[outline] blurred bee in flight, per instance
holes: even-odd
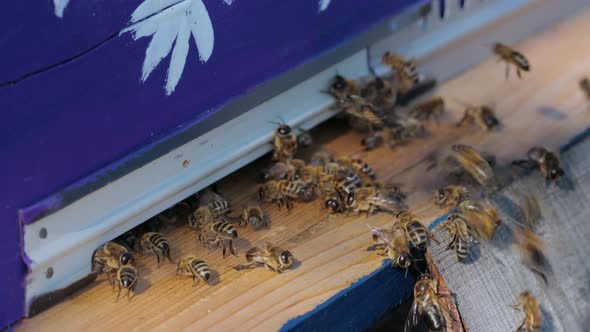
[[[525,332],[540,332],[543,319],[543,315],[538,301],[536,297],[532,295],[530,291],[526,290],[520,294],[518,299],[519,301],[517,304],[510,306],[516,310],[522,310],[525,316],[521,323],[517,328],[516,331],[521,331],[524,329]]]
[[[435,199],[434,204],[442,208],[446,207],[453,208],[463,201],[469,199],[469,194],[467,188],[463,186],[453,185],[449,185],[445,187],[438,189],[435,193]]]
[[[515,66],[518,78],[521,78],[521,71],[530,71],[530,67],[529,62],[525,56],[521,53],[506,45],[501,43],[495,43],[492,48],[493,53],[500,57],[500,59],[506,63],[506,78],[508,78],[511,65]]]
[[[445,110],[445,104],[444,100],[440,97],[432,97],[412,107],[408,113],[408,117],[413,118],[417,120],[423,121],[428,120],[432,118],[438,121],[443,114]]]
[[[561,162],[557,154],[554,153],[543,147],[532,147],[527,154],[528,160],[516,160],[512,162],[512,164],[526,168],[537,168],[546,180],[546,184],[548,184],[552,181],[557,181],[564,175],[564,171],[561,167]]]
[[[489,106],[485,105],[477,106],[461,103],[466,107],[464,114],[460,121],[457,123],[457,127],[462,126],[467,123],[474,124],[482,130],[485,131],[490,131],[496,129],[500,126],[500,122],[497,117],[493,108]]]
[[[259,266],[263,266],[269,270],[277,273],[281,273],[292,266],[294,262],[294,258],[291,252],[282,248],[273,245],[268,242],[264,242],[256,247],[249,249],[246,253],[246,261],[248,262],[234,267],[237,271]]]
[[[416,67],[416,63],[412,60],[406,60],[402,55],[386,52],[382,57],[382,63],[390,68],[393,72],[396,79],[396,83],[399,89],[399,93],[404,93],[410,90],[413,86],[419,82],[419,74]]]
[[[590,80],[587,78],[589,77],[585,77],[580,80],[579,85],[582,90],[587,98],[590,99]]]

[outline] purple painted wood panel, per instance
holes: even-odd
[[[85,177],[100,169],[96,176],[108,173],[116,161],[179,130],[185,125],[206,117],[231,99],[276,76],[321,54],[406,7],[421,1],[413,0],[376,0],[364,2],[353,0],[333,0],[326,12],[318,13],[318,0],[276,1],[235,1],[231,7],[220,1],[205,1],[215,32],[215,46],[208,62],[201,63],[192,39],[184,72],[173,94],[167,95],[163,88],[170,56],[164,59],[144,83],[140,82],[141,68],[150,38],[133,39],[129,33],[116,36],[90,52],[66,64],[30,77],[13,85],[0,87],[0,151],[3,157],[0,175],[4,190],[0,194],[0,218],[4,228],[0,239],[0,252],[7,253],[0,261],[0,305],[0,327],[22,316],[25,266],[19,254],[17,211],[36,202],[77,181],[82,184],[93,179]],[[54,62],[87,48],[106,35],[119,30],[140,2],[88,1],[72,0],[65,12],[63,21],[54,22],[52,5],[27,0],[14,3],[14,10],[4,10],[6,30],[0,34],[0,45],[3,49],[8,45],[15,47],[0,68],[1,77],[11,77]],[[17,35],[25,37],[35,36],[33,40],[23,41]],[[27,219],[43,212],[35,210]],[[11,31],[10,22],[16,26]]]

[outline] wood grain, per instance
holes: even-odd
[[[300,263],[296,268],[280,275],[261,269],[239,272],[232,269],[242,259],[233,257],[221,259],[221,252],[209,252],[197,247],[194,233],[183,227],[165,231],[173,244],[173,257],[192,252],[207,261],[216,273],[212,286],[200,284],[193,290],[190,280],[176,279],[172,263],[155,269],[155,257],[149,256],[139,258],[141,278],[137,296],[129,303],[125,301],[114,302],[114,296],[105,280],[96,283],[67,301],[32,319],[25,320],[19,330],[179,330],[277,330],[289,319],[307,312],[381,265],[381,258],[363,250],[371,241],[365,224],[381,225],[390,221],[390,217],[384,214],[367,217],[328,217],[318,201],[306,204],[298,203],[292,213],[265,204],[271,219],[271,230],[256,232],[242,228],[237,247],[241,256],[250,245],[260,240],[269,240],[290,249]],[[430,152],[454,142],[467,143],[496,154],[502,163],[524,155],[532,144],[542,144],[555,149],[586,128],[590,122],[589,103],[578,89],[578,79],[585,73],[590,73],[590,42],[586,32],[590,27],[590,13],[586,12],[577,17],[516,46],[529,57],[533,70],[522,78],[504,79],[504,66],[491,59],[441,86],[436,93],[449,100],[449,116],[439,125],[430,125],[431,136],[393,150],[380,148],[367,154],[366,158],[381,178],[403,183],[403,189],[410,193],[409,204],[426,223],[441,213],[431,203],[432,191],[442,183],[436,172],[426,173],[423,160]],[[494,103],[504,126],[501,132],[486,134],[471,128],[457,129],[452,125],[463,115],[460,107],[451,103],[451,98],[458,98],[474,104]],[[258,163],[222,180],[219,187],[236,207],[255,198],[256,186],[253,180]],[[340,154],[350,154],[361,150],[359,133],[334,130],[328,125],[318,140],[328,148]],[[512,322],[517,314],[506,312],[490,319]],[[473,280],[474,272],[453,275],[456,281]],[[447,278],[451,290],[457,293],[464,290]],[[459,302],[459,311],[476,305],[472,302]],[[449,272],[444,264],[441,272],[445,278]],[[513,301],[513,294],[505,293],[506,298]],[[464,316],[469,329],[470,321]],[[490,303],[499,300],[492,297]]]

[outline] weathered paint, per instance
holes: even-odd
[[[361,4],[353,0],[341,0],[334,2],[320,15],[317,0],[282,2],[268,0],[255,2],[235,1],[230,7],[223,1],[203,1],[214,28],[215,38],[213,51],[205,64],[195,56],[181,67],[181,61],[169,68],[184,68],[182,75],[176,72],[171,75],[167,66],[155,65],[145,82],[141,83],[142,68],[150,42],[149,38],[134,38],[132,33],[119,34],[131,25],[132,14],[144,1],[44,1],[24,0],[13,2],[0,13],[0,48],[14,50],[4,54],[0,69],[0,107],[3,111],[0,123],[0,149],[3,159],[0,181],[7,190],[0,192],[0,219],[3,224],[0,247],[4,255],[0,261],[0,305],[0,327],[13,322],[23,314],[25,264],[19,254],[17,211],[21,208],[21,222],[60,207],[63,201],[52,194],[75,182],[81,187],[97,178],[108,178],[113,170],[120,166],[119,160],[184,128],[209,116],[230,100],[292,68],[318,56],[364,30],[420,0],[395,1],[381,0]],[[174,93],[168,96],[162,88],[163,82],[170,82]],[[204,57],[202,43],[197,40],[199,56]],[[187,60],[191,58],[191,43],[187,44]],[[44,204],[33,205],[45,197]],[[185,51],[181,48],[177,53],[182,56]]]

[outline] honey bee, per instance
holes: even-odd
[[[340,179],[336,180],[336,186],[335,184],[336,191],[340,194],[344,201],[346,207],[350,208],[354,208],[353,206],[357,198],[355,196],[355,191],[359,188],[361,184],[360,180],[356,178],[345,177]],[[360,195],[358,198],[365,197],[364,192],[360,192],[356,194]],[[364,207],[364,202],[360,204]],[[365,203],[368,204],[368,202]]]
[[[327,208],[330,214],[339,213],[345,212],[344,211],[345,207],[341,195],[336,192],[335,192],[330,195],[326,195],[325,199],[324,200],[324,204],[325,208]]]
[[[425,136],[426,132],[424,126],[417,119],[411,118],[405,119],[396,119],[390,126],[385,127],[371,135],[362,139],[361,143],[367,151],[375,148],[382,144],[385,144],[391,148],[407,144],[411,139]]]
[[[564,175],[564,171],[561,167],[561,163],[559,157],[554,153],[542,147],[532,147],[527,154],[528,160],[514,160],[512,164],[527,168],[538,168],[541,173],[545,178],[548,185],[550,181],[555,181],[560,179]]]
[[[328,94],[332,95],[335,99],[341,99],[348,95],[357,95],[359,91],[356,83],[352,80],[347,79],[340,75],[336,75],[333,80],[329,87]]]
[[[376,174],[374,170],[364,161],[357,157],[353,156],[351,157],[343,157],[338,159],[337,162],[346,167],[352,168],[357,174],[360,174],[369,179],[368,183],[376,180]]]
[[[589,81],[588,77],[584,77],[584,78],[580,80],[579,85],[582,90],[588,99],[590,99],[590,79]]]
[[[453,221],[457,219],[463,220],[478,239],[491,240],[495,234],[501,223],[501,218],[496,208],[486,203],[469,200],[464,200],[458,204],[456,212],[450,214],[447,218],[448,221]]]
[[[540,332],[543,319],[543,315],[538,301],[536,297],[532,295],[530,291],[526,290],[521,292],[519,296],[519,301],[517,304],[510,306],[517,310],[522,310],[525,316],[521,323],[517,328],[516,331],[521,331],[524,329],[525,332]]]
[[[461,186],[453,185],[449,185],[445,187],[438,189],[435,193],[435,204],[441,207],[455,207],[461,202],[465,200],[469,199],[469,194],[467,188]]]
[[[233,245],[233,240],[238,239],[238,232],[234,225],[227,221],[220,219],[203,226],[198,233],[198,238],[201,243],[209,247],[222,247],[222,255],[225,259],[227,249],[229,250],[232,255],[236,255]],[[226,249],[225,240],[226,238],[228,241],[228,245]]]
[[[292,199],[302,198],[308,200],[313,195],[308,189],[302,181],[296,181],[278,180],[280,181],[269,180],[262,185],[259,190],[259,195],[260,199],[270,202],[276,202],[280,209],[284,204],[290,212],[293,204]]]
[[[134,292],[138,277],[137,269],[130,265],[123,265],[117,270],[116,277],[116,283],[118,287],[118,291],[117,296],[115,302],[119,299],[122,287],[123,288],[127,289],[127,297],[130,301],[131,296],[130,295]]]
[[[116,272],[122,265],[131,265],[135,263],[135,259],[132,253],[125,247],[114,242],[109,242],[98,248],[93,254],[92,259],[92,270],[100,273],[104,273],[107,277],[111,285],[113,285],[112,274]]]
[[[444,295],[439,292],[438,283],[431,274],[423,274],[418,279],[414,288],[414,300],[407,318],[404,331],[409,332],[418,325],[419,318],[422,319],[430,331],[446,331],[447,325],[443,309],[449,311],[448,305],[445,309],[443,303],[440,297]]]
[[[391,199],[382,195],[376,187],[368,186],[370,187],[362,187],[354,190],[352,197],[354,198],[345,203],[355,214],[367,213],[367,217],[378,210],[388,212],[393,214],[397,213],[400,207],[400,202]]]
[[[262,266],[269,270],[277,273],[281,273],[292,266],[294,262],[294,258],[291,252],[282,248],[273,245],[268,242],[264,242],[256,247],[249,249],[246,253],[246,261],[248,262],[234,267],[237,271],[253,267]]]
[[[445,229],[452,238],[451,242],[449,244],[445,249],[447,250],[451,249],[454,251],[459,262],[464,262],[468,257],[471,246],[475,241],[470,233],[467,225],[463,220],[458,218],[454,218],[453,220],[446,221],[442,223],[443,228]]]
[[[466,172],[474,178],[479,183],[485,187],[496,187],[496,180],[494,171],[487,159],[479,152],[467,145],[461,144],[456,144],[452,146],[454,158],[462,168]]]
[[[339,100],[339,104],[344,112],[354,118],[363,121],[367,123],[370,131],[374,131],[376,127],[377,128],[381,128],[384,126],[383,122],[381,118],[377,113],[375,107],[362,97],[355,95],[348,95],[344,98]]]
[[[521,70],[529,72],[530,68],[529,62],[526,57],[521,53],[515,50],[508,46],[501,43],[495,43],[492,49],[493,53],[499,56],[506,64],[506,78],[508,78],[511,64],[515,66],[518,77],[521,78]]]
[[[178,275],[192,277],[193,281],[193,287],[195,287],[197,283],[199,278],[206,283],[209,281],[211,274],[208,264],[204,261],[192,255],[187,255],[180,258],[177,263],[176,274]]]
[[[485,131],[489,131],[495,129],[501,124],[495,114],[494,110],[490,107],[485,105],[479,106],[473,106],[471,105],[466,107],[465,112],[461,120],[457,124],[458,128],[466,123],[470,123],[474,124],[482,130]]]
[[[297,151],[298,147],[298,140],[296,135],[291,128],[291,127],[286,124],[280,124],[275,131],[274,136],[273,143],[274,149],[273,156],[273,160],[288,162],[291,160]]]
[[[372,251],[379,249],[383,251],[378,255],[387,256],[392,260],[392,264],[396,267],[400,267],[405,269],[409,268],[412,262],[412,256],[409,248],[405,230],[400,227],[393,227],[390,231],[375,227],[369,226],[371,230],[373,239],[376,242],[365,250]]]
[[[297,170],[295,166],[290,163],[282,162],[276,162],[271,166],[261,171],[258,175],[258,181],[263,182],[270,180],[278,180],[283,179],[288,180],[296,178],[297,174]]]
[[[387,51],[382,58],[382,63],[390,67],[394,73],[401,93],[404,93],[411,89],[415,84],[419,82],[419,75],[417,71],[415,62],[412,60],[407,60],[399,54],[393,54]]]
[[[255,206],[249,206],[245,207],[242,211],[241,217],[241,221],[240,225],[250,225],[251,229],[258,230],[262,228],[267,228],[269,227],[267,219],[265,218],[263,210],[259,206],[253,205]]]
[[[417,218],[414,214],[408,211],[402,211],[396,214],[398,225],[405,230],[413,246],[423,251],[426,249],[428,242],[429,238],[434,241],[438,243],[438,241],[430,232]]]
[[[316,186],[319,180],[324,174],[324,167],[322,166],[309,164],[302,168],[299,173],[299,180],[307,186]]]
[[[379,77],[376,77],[375,79],[367,83],[360,91],[360,95],[368,101],[373,104],[382,107],[394,107],[397,95],[397,90],[396,86],[390,83],[390,82]]]
[[[316,152],[311,156],[310,161],[310,165],[315,166],[323,166],[329,163],[334,162],[334,154],[329,151],[325,150],[321,150]]]
[[[417,120],[424,121],[433,118],[437,120],[441,117],[445,110],[445,105],[444,100],[440,97],[434,97],[426,100],[414,106],[408,113],[408,117],[413,118]]]
[[[143,234],[140,240],[140,251],[143,252],[144,250],[153,252],[157,259],[157,265],[159,268],[160,260],[160,254],[165,257],[171,262],[172,262],[170,255],[170,248],[169,243],[162,233],[154,232],[148,232]]]

